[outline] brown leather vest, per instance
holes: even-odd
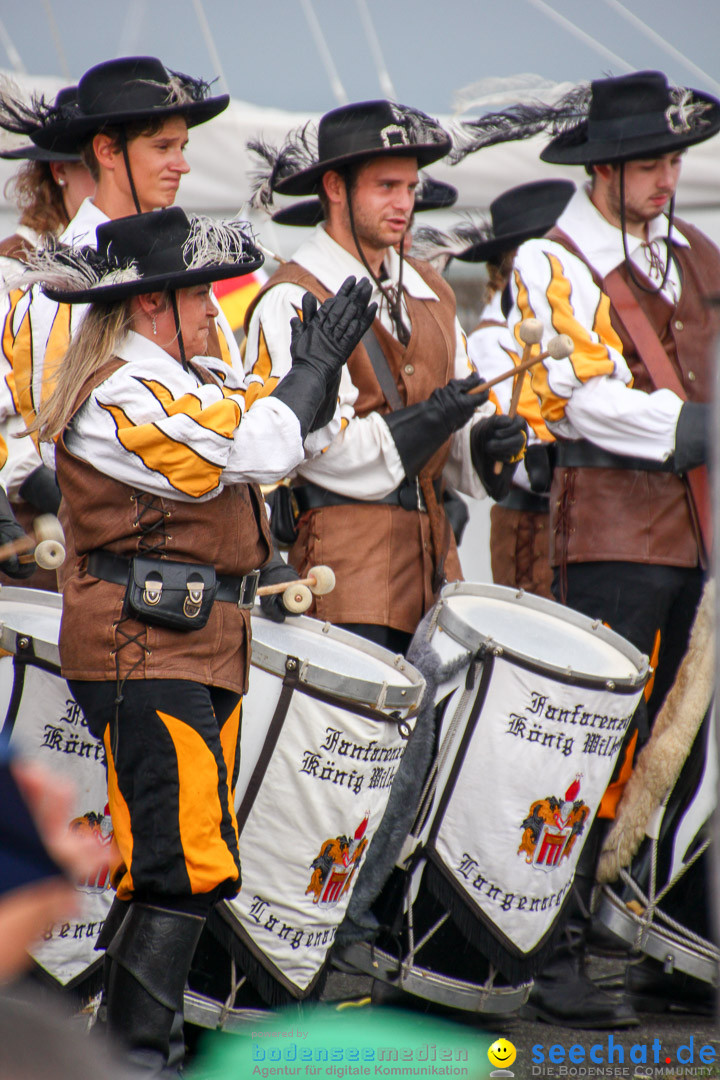
[[[263,565],[270,558],[271,542],[262,498],[256,485],[228,485],[217,497],[200,503],[150,496],[104,474],[69,452],[62,435],[56,446],[56,467],[63,498],[64,517],[68,520],[76,554],[64,580],[60,650],[63,675],[68,679],[113,680],[117,677],[187,679],[242,692],[246,690],[250,648],[250,615],[229,602],[215,602],[205,628],[185,633],[122,618],[124,587],[88,575],[86,554],[97,547],[128,557],[159,544],[161,557],[213,565],[221,575],[241,576]],[[116,358],[87,380],[76,398],[74,413],[94,389],[124,363]],[[127,638],[137,636],[137,641],[126,645]]]
[[[388,626],[411,633],[434,601],[432,587],[433,565],[430,533],[427,514],[375,503],[327,507],[307,513],[301,521],[298,539],[290,551],[290,560],[302,574],[314,564],[332,565],[337,581],[335,591],[316,599],[310,613],[333,623],[369,623]],[[411,322],[411,338],[405,348],[376,320],[373,327],[395,379],[402,402],[409,405],[424,401],[437,388],[446,384],[454,375],[455,342],[455,299],[451,288],[426,263],[408,260],[437,296],[439,301],[423,301],[404,293]],[[361,419],[373,412],[384,414],[391,411],[379,385],[366,350],[360,343],[347,362],[350,375],[359,392],[354,411]],[[281,266],[252,301],[246,319],[246,328],[256,306],[265,291],[281,283],[296,283],[323,301],[332,295],[311,273],[291,261]],[[455,542],[448,527],[449,547],[444,570],[449,581],[462,579]],[[440,477],[450,451],[447,442],[429,462],[433,477]]]
[[[617,469],[563,467],[555,470],[551,492],[551,562],[623,561],[694,568],[699,562],[698,538],[683,479],[671,473]],[[720,252],[699,230],[680,221],[676,223],[691,246],[675,245],[673,250],[683,286],[679,302],[675,307],[661,296],[645,293],[634,284],[624,263],[619,270],[652,325],[691,402],[712,400],[712,351],[718,327],[716,314],[704,300],[720,291]],[[622,343],[622,353],[632,374],[634,389],[651,392],[654,388],[646,368],[612,305],[609,318]],[[585,261],[581,253],[561,232],[552,230],[548,236]],[[595,283],[602,289],[602,280],[593,272]]]

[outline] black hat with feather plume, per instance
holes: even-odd
[[[420,111],[386,100],[377,100],[344,105],[324,115],[317,126],[310,124],[291,134],[278,150],[258,140],[250,141],[247,146],[265,161],[268,168],[255,172],[254,205],[271,205],[273,193],[292,195],[310,195],[317,192],[324,172],[382,156],[408,156],[416,158],[419,166],[424,167],[445,156],[451,148],[451,138],[438,122]]]
[[[183,289],[251,273],[263,264],[263,256],[255,245],[247,221],[222,221],[198,215],[187,215],[179,206],[105,221],[96,230],[97,246],[68,247],[53,241],[31,253],[24,268],[23,283],[39,282],[48,297],[62,303],[112,303],[135,295]]]
[[[33,95],[29,102],[24,101],[18,88],[8,80],[3,80],[0,84],[0,127],[10,132],[31,138],[48,123],[55,123],[58,112],[72,108],[77,99],[77,86],[62,88],[57,94],[52,104],[48,104],[42,96]],[[0,150],[0,158],[8,160],[55,161],[80,161],[80,152],[65,153],[43,148],[31,142],[11,149]]]
[[[566,180],[543,180],[517,186],[498,196],[489,206],[492,224],[489,235],[479,238],[455,256],[459,260],[469,262],[484,262],[535,237],[541,237],[550,230],[564,210],[576,189],[575,184]]]
[[[469,262],[484,262],[515,248],[527,240],[545,235],[552,227],[565,208],[576,189],[570,180],[544,180],[517,186],[503,193],[490,204],[491,220],[479,222],[471,217],[461,218],[455,228],[445,231],[421,228],[413,236],[413,254],[441,267],[451,258]]]
[[[613,163],[679,151],[713,136],[720,128],[720,101],[702,91],[670,85],[662,72],[641,71],[622,76],[598,80],[576,87],[552,104],[537,102],[516,105],[458,125],[451,160],[455,165],[468,154],[499,143],[525,139],[544,132],[553,135],[552,140],[540,155],[542,161],[564,165],[583,165]]]
[[[452,207],[458,199],[458,191],[454,186],[427,176],[421,176],[415,191],[414,213]],[[274,213],[271,219],[276,223],[290,226],[311,227],[321,222],[324,216],[322,205],[318,198],[300,201],[284,207]]]
[[[88,70],[78,83],[76,104],[69,107],[58,108],[55,113],[32,138],[39,147],[67,153],[77,152],[88,139],[108,126],[125,124],[139,120],[165,119],[177,115],[183,116],[189,127],[208,121],[225,109],[229,103],[229,95],[209,96],[210,85],[202,80],[166,69],[159,59],[152,57],[124,57],[101,63]]]
[[[653,71],[641,71],[624,76],[592,81],[588,117],[571,129],[559,132],[540,155],[542,160],[555,164],[601,164],[662,155],[679,151],[710,138],[720,130],[720,101],[710,95],[693,89],[670,86],[664,73]]]

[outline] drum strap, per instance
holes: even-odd
[[[449,538],[448,521],[436,495],[431,474],[426,467],[419,472],[418,480],[428,515],[434,563],[433,592],[437,594],[445,581],[444,567]],[[376,377],[387,403],[392,411],[400,410],[404,405],[386,357],[372,327],[364,335],[362,342],[367,352]]]

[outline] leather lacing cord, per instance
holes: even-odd
[[[114,625],[116,646],[112,651],[115,663],[116,679],[115,716],[115,732],[113,740],[113,754],[117,753],[119,710],[124,699],[123,692],[125,683],[146,660],[152,654],[147,642],[147,626],[143,625],[137,631],[129,632],[123,624],[132,620],[130,616],[124,616]],[[136,513],[132,525],[140,531],[137,546],[138,553],[162,556],[165,552],[167,541],[171,538],[166,529],[166,523],[171,511],[163,509],[162,501],[156,496],[137,490],[130,495],[131,502],[135,503]],[[120,653],[134,643],[140,650],[140,655],[121,678],[120,670]]]

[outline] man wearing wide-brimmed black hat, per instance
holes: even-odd
[[[487,399],[468,392],[480,381],[469,361],[451,290],[428,265],[404,257],[403,242],[413,213],[418,171],[445,156],[451,146],[449,136],[436,121],[414,109],[382,100],[346,105],[323,116],[316,135],[310,125],[290,138],[278,153],[259,143],[251,144],[269,164],[255,197],[267,202],[273,193],[320,196],[325,220],[263,289],[249,311],[246,369],[264,394],[288,371],[291,320],[306,288],[322,299],[335,292],[347,273],[370,277],[379,312],[372,329],[354,353],[339,389],[342,422],[328,451],[305,461],[291,489],[299,514],[299,529],[289,557],[297,568],[305,567],[319,550],[335,570],[338,584],[333,594],[316,600],[316,614],[401,652],[443,581],[460,577],[456,547],[438,499],[444,479],[471,496],[484,494],[482,480],[492,482],[494,460],[513,460],[524,450],[525,432],[515,421],[505,428]]]
[[[190,170],[184,156],[189,129],[218,115],[230,103],[227,95],[211,96],[208,83],[167,69],[159,59],[144,56],[119,58],[99,64],[85,72],[78,84],[76,102],[44,107],[41,124],[24,128],[21,112],[14,130],[25,130],[37,147],[56,153],[80,153],[97,182],[95,196],[86,199],[60,238],[64,244],[94,244],[96,227],[108,220],[173,205],[182,176]],[[44,368],[58,361],[64,354],[75,327],[83,317],[84,308],[59,305],[35,290],[24,301],[31,311],[23,316],[13,346],[14,379],[20,408],[26,423],[31,424],[45,395]],[[213,335],[212,352],[239,365],[239,357],[231,329],[220,312],[217,322],[221,332]]]
[[[523,245],[515,262],[514,305],[508,320],[515,332],[522,318],[534,314],[548,325],[548,333],[566,332],[576,343],[569,360],[548,362],[531,377],[544,419],[559,442],[551,495],[552,556],[557,596],[570,605],[610,625],[650,656],[657,673],[645,693],[650,724],[672,681],[686,647],[710,549],[706,463],[712,389],[711,350],[718,324],[705,299],[720,289],[720,252],[699,230],[674,218],[674,202],[684,150],[720,131],[720,102],[700,91],[670,86],[663,73],[647,71],[599,80],[572,93],[551,107],[530,104],[467,124],[468,150],[550,129],[554,134],[541,159],[555,164],[584,165],[591,178],[587,187],[577,192],[547,238]],[[560,959],[537,984],[531,1000],[536,1016],[578,1026],[608,1026],[632,1022],[626,1006],[602,1005]],[[666,1009],[670,1002],[707,1007],[712,996],[693,980],[664,985],[660,964],[631,969],[629,987],[644,1004]],[[647,724],[637,715],[621,757],[620,780],[609,788],[599,814],[612,818],[638,742],[647,738]]]

